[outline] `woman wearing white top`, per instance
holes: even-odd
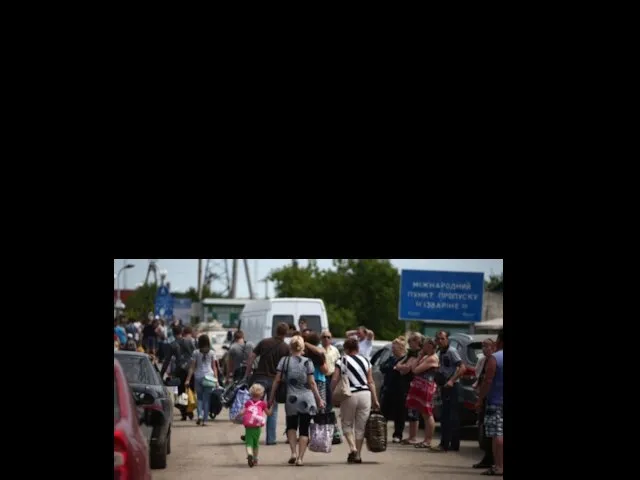
[[[336,368],[333,375],[331,385],[332,391],[340,380],[343,368],[347,375],[351,392],[351,396],[342,401],[340,406],[343,434],[350,448],[350,452],[347,459],[347,463],[362,463],[361,452],[364,441],[365,428],[372,406],[379,411],[380,407],[371,370],[371,365],[368,359],[359,354],[358,340],[351,338],[344,341],[344,356],[338,364],[342,368]]]
[[[198,350],[193,351],[192,359],[188,374],[185,383],[185,388],[189,387],[192,375],[195,380],[195,387],[197,399],[198,417],[197,424],[205,426],[209,414],[210,406],[210,398],[214,387],[204,386],[203,383],[205,376],[213,376],[217,381],[219,374],[214,353],[211,348],[210,339],[206,334],[198,336]]]

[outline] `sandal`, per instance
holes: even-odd
[[[424,442],[420,442],[415,444],[414,443],[414,448],[423,449],[431,449],[431,445]]]
[[[254,466],[253,455],[248,455],[247,458],[248,464],[251,468],[252,467]]]
[[[503,473],[501,472],[497,472],[494,467],[491,467],[490,469],[482,473],[481,475],[492,476],[503,476]]]
[[[355,453],[357,452],[350,452],[347,459],[347,463],[354,463],[355,461]]]
[[[415,441],[411,441],[408,439],[403,439],[405,440],[401,440],[400,444],[403,445],[414,445],[420,442]]]

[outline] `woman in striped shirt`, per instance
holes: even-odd
[[[335,369],[332,379],[331,386],[332,392],[342,375],[346,373],[352,395],[342,401],[340,406],[343,434],[350,448],[350,452],[347,459],[347,463],[362,463],[360,455],[364,441],[365,427],[372,406],[379,411],[380,407],[376,394],[376,390],[371,371],[371,365],[368,359],[358,354],[359,348],[357,339],[349,339],[344,342],[344,355],[337,365],[341,368]]]

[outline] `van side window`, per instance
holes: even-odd
[[[321,320],[319,315],[300,315],[299,320],[297,321],[305,320],[307,323],[307,327],[313,331],[320,333],[322,330]]]
[[[277,325],[282,322],[286,323],[290,325],[294,325],[294,320],[293,315],[273,315],[272,328],[272,336],[276,336],[276,333]]]

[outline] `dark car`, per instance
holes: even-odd
[[[143,405],[143,414],[148,420],[143,425],[142,431],[146,438],[149,446],[149,460],[151,468],[157,469],[166,468],[167,462],[167,456],[171,450],[171,431],[174,405],[173,396],[168,387],[164,385],[157,370],[152,364],[147,354],[121,350],[114,352],[114,358],[118,360],[124,372],[130,388],[136,401],[149,396],[153,397],[153,401]]]
[[[490,338],[495,339],[495,335],[477,334],[454,333],[449,338],[450,348],[455,348],[458,352],[463,362],[466,366],[466,370],[460,380],[460,392],[461,396],[459,400],[461,410],[460,413],[460,423],[461,427],[476,425],[478,416],[475,407],[478,397],[478,393],[472,386],[477,380],[475,372],[475,368],[482,354],[482,343],[485,339]],[[437,398],[434,402],[434,417],[438,422],[441,412],[441,402]]]
[[[372,368],[372,375],[375,382],[377,397],[380,401],[381,398],[381,390],[384,380],[384,374],[380,371],[380,367],[387,361],[392,354],[391,349],[391,343],[381,348],[378,348],[376,352],[372,356],[371,360]]]
[[[151,419],[138,416],[137,407],[147,403],[151,403],[155,400],[150,396],[145,395],[139,398],[137,404],[130,390],[123,370],[118,361],[114,358],[114,479],[143,480],[151,480],[148,450],[148,443],[140,427],[140,423]]]

